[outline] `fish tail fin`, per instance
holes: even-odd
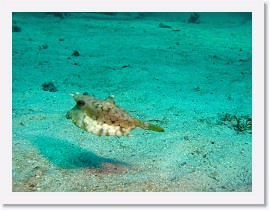
[[[157,132],[164,132],[165,130],[159,126],[151,124],[146,122],[142,122],[139,126],[140,127],[147,130],[151,130]]]

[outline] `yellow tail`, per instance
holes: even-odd
[[[163,132],[166,131],[162,128],[156,125],[151,124],[146,122],[142,122],[139,126],[140,127],[147,130],[150,130],[158,132]]]

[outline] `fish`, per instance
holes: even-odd
[[[66,113],[66,118],[71,119],[74,124],[78,127],[90,133],[100,136],[119,136],[117,137],[125,136],[129,136],[132,129],[139,127],[143,129],[148,130],[159,132],[164,132],[165,130],[157,125],[154,125],[147,122],[142,121],[130,115],[122,108],[116,105],[113,94],[109,96],[104,100],[100,100],[87,94],[81,94],[77,92],[74,94],[70,94],[73,98],[77,104],[73,108]]]

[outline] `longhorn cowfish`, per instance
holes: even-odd
[[[91,133],[101,136],[120,136],[129,135],[129,131],[137,127],[158,132],[164,132],[164,129],[156,125],[151,124],[147,122],[144,122],[130,115],[123,109],[117,106],[112,95],[108,97],[104,100],[100,100],[85,94],[76,93],[70,95],[75,99],[76,104],[71,110],[67,112],[66,117],[67,119],[71,119],[76,126]]]

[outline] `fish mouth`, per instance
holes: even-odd
[[[67,119],[71,119],[74,125],[75,125],[80,128],[85,130],[84,118],[86,114],[81,110],[79,109],[75,106],[74,108],[70,110],[66,113],[66,117]]]
[[[65,116],[67,120],[68,119],[71,119],[71,116],[70,111],[68,111]]]

